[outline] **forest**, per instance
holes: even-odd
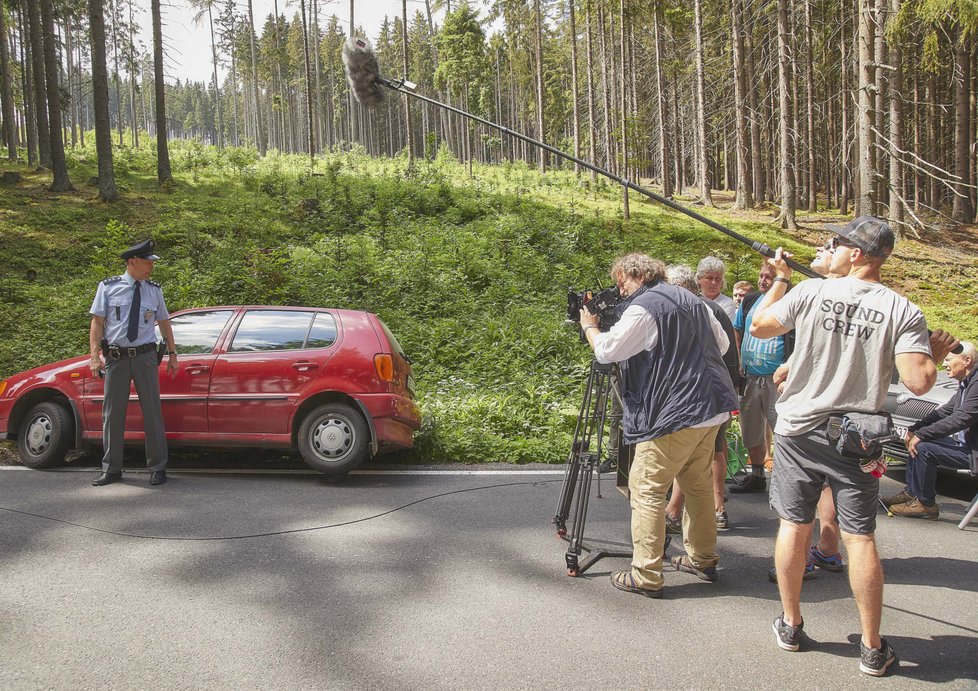
[[[391,91],[381,108],[363,108],[351,97],[339,55],[355,16],[327,14],[320,0],[299,0],[262,19],[245,0],[145,6],[125,0],[0,0],[2,131],[7,155],[0,169],[0,377],[85,352],[92,292],[98,281],[119,271],[117,253],[136,240],[153,236],[164,259],[155,268],[171,310],[215,304],[299,304],[370,310],[382,317],[414,360],[423,425],[411,459],[452,461],[561,462],[569,446],[591,354],[564,320],[567,290],[606,286],[611,259],[632,250],[691,265],[709,253],[727,262],[727,282],[756,279],[758,256],[744,245],[640,197],[630,200],[620,183],[443,109]],[[570,0],[563,2],[413,3],[371,36],[384,76],[416,82],[416,92],[510,128],[679,201],[759,242],[786,246],[805,264],[824,237],[824,224],[867,213],[886,216],[903,235],[885,279],[921,306],[931,326],[978,338],[975,216],[976,5],[962,0],[899,2],[661,2]],[[209,84],[168,80],[165,31],[181,11],[207,26],[215,70]],[[138,41],[143,22],[154,25],[151,47]]]
[[[973,0],[555,0],[469,2],[433,0],[407,5],[399,16],[389,17],[373,40],[384,75],[415,81],[418,91],[550,144],[629,179],[647,181],[668,197],[691,190],[702,204],[712,205],[712,190],[733,190],[737,210],[774,205],[782,227],[795,227],[797,211],[832,208],[844,213],[885,215],[902,232],[917,233],[928,224],[974,223],[976,204],[978,101],[978,3]],[[527,161],[542,170],[568,165],[535,148],[436,108],[393,95],[381,109],[365,110],[350,97],[340,58],[341,45],[356,22],[355,1],[349,0],[349,16],[329,13],[321,0],[276,3],[275,13],[258,18],[247,0],[187,0],[187,6],[140,3],[136,0],[3,0],[0,30],[4,143],[11,161],[20,155],[53,171],[55,189],[68,185],[62,148],[83,145],[87,131],[106,138],[101,155],[109,158],[112,146],[136,146],[141,135],[158,139],[160,180],[167,179],[166,140],[197,139],[209,144],[311,154],[360,145],[371,155],[433,158],[441,146],[466,162]],[[164,13],[189,13],[209,30],[214,70],[210,83],[165,82]],[[136,38],[143,22],[153,23],[153,46],[145,46]],[[103,179],[103,197],[112,197],[111,180]]]

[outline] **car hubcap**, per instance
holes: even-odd
[[[319,422],[314,430],[312,440],[314,449],[321,457],[331,460],[339,459],[349,451],[355,440],[355,433],[349,422],[342,418],[326,418]]]
[[[27,432],[27,446],[29,451],[35,455],[39,455],[43,453],[51,443],[52,425],[50,419],[45,416],[39,416],[31,422]]]

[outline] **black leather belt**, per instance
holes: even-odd
[[[132,358],[144,353],[156,350],[157,344],[153,342],[133,347],[127,347],[109,344],[108,349],[108,356],[114,359],[124,358]]]

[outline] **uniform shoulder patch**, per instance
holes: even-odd
[[[123,280],[123,278],[120,274],[119,276],[115,276],[104,279],[102,283],[107,285],[118,282]]]
[[[146,283],[147,283],[158,288],[162,288],[161,284],[157,282],[151,280],[147,280]]]

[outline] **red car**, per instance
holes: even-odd
[[[265,447],[297,450],[306,464],[332,477],[342,476],[375,454],[412,447],[414,431],[421,427],[420,413],[414,401],[414,381],[410,362],[391,332],[376,315],[360,311],[297,307],[225,306],[192,309],[174,313],[171,318],[180,371],[172,378],[160,369],[161,398],[167,438],[171,446]],[[101,445],[103,381],[90,372],[87,355],[33,369],[0,382],[0,439],[16,440],[20,462],[33,469],[60,465],[69,449]],[[125,442],[142,443],[142,413],[133,387],[128,405]]]

